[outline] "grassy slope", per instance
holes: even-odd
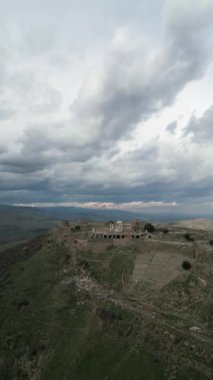
[[[134,342],[134,336],[125,337],[125,332],[131,316],[122,312],[122,320],[102,322],[94,310],[101,305],[107,309],[112,310],[114,306],[101,300],[96,300],[88,297],[85,291],[79,292],[75,285],[65,286],[61,285],[62,275],[61,271],[66,260],[66,249],[61,245],[52,250],[45,249],[32,257],[27,261],[19,263],[6,279],[1,284],[0,299],[1,303],[0,318],[1,325],[0,336],[0,344],[1,362],[0,379],[27,379],[32,378],[44,380],[49,379],[98,379],[104,378],[115,379],[147,379],[148,373],[152,372],[148,379],[164,378],[161,364],[154,362],[151,355],[139,348],[137,352],[131,351],[131,346]],[[122,362],[122,358],[129,351],[128,361]],[[123,311],[115,310],[115,314]]]
[[[63,244],[56,241],[47,241],[38,252],[26,261],[18,263],[10,273],[2,280],[0,290],[0,301],[1,305],[0,314],[0,380],[22,380],[26,379],[43,380],[56,380],[69,379],[82,380],[86,379],[97,380],[103,379],[108,380],[155,380],[168,379],[165,375],[165,366],[166,358],[161,352],[156,339],[150,344],[150,331],[144,329],[141,318],[130,309],[102,297],[93,292],[77,287],[76,283],[68,281],[74,277],[86,277],[91,276],[98,288],[115,291],[117,296],[123,296],[123,277],[127,288],[133,265],[133,260],[136,254],[136,248],[131,249],[127,248],[123,249],[109,247],[102,255],[86,250],[79,251],[76,259],[74,250],[66,248]],[[200,375],[196,372],[191,371],[191,376],[177,375],[175,379],[201,379]],[[82,268],[82,262],[89,264],[86,272]],[[153,322],[148,320],[147,324],[152,331]],[[72,265],[75,258],[77,265]]]
[[[26,240],[22,240],[20,241],[16,241],[9,243],[0,244],[0,252],[2,251],[6,251],[4,250],[9,249],[17,246],[21,244],[26,242]]]

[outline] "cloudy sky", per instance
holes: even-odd
[[[160,210],[200,212],[213,212],[213,7],[213,0],[83,0],[0,0],[0,203],[23,204],[69,204],[97,207],[120,208],[138,210]]]

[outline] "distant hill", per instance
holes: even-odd
[[[39,209],[41,210],[45,210],[45,212],[51,212],[55,217],[59,218],[66,218],[72,221],[76,221],[80,219],[91,221],[98,221],[102,222],[110,220],[119,220],[128,221],[140,218],[142,217],[142,214],[140,213],[133,212],[121,210],[114,210],[94,209],[90,209],[78,207],[50,207],[46,208]]]
[[[35,208],[29,207],[19,207],[4,205],[0,205],[0,244],[20,240],[30,239],[36,236],[46,232],[51,228],[57,223],[57,218],[52,214],[46,211]]]
[[[213,219],[213,215],[200,214],[194,215],[187,213],[183,213],[175,211],[165,212],[141,212],[137,212],[121,210],[89,209],[81,207],[63,206],[58,206],[56,207],[43,207],[38,209],[50,215],[54,215],[55,218],[60,219],[68,219],[71,221],[77,221],[81,219],[92,221],[103,222],[111,220],[116,220],[129,221],[137,219],[140,219],[144,221],[163,222],[172,222],[186,220],[192,220],[198,218],[206,218]]]
[[[213,215],[193,215],[191,214],[172,211],[168,212],[136,212],[123,210],[95,209],[89,209],[81,207],[65,206],[58,206],[56,207],[44,207],[36,209],[44,212],[50,216],[51,214],[55,218],[59,220],[64,219],[68,219],[75,222],[81,220],[81,219],[91,221],[103,222],[111,220],[116,220],[129,221],[133,220],[140,219],[144,221],[163,222],[172,222],[185,220],[189,220],[197,218],[208,218],[213,219]]]
[[[179,226],[187,228],[189,228],[206,231],[213,231],[213,220],[207,219],[195,219],[193,220],[186,220],[177,222],[176,225]]]
[[[173,223],[180,221],[192,219],[193,217],[188,214],[177,213],[173,212],[151,213],[135,212],[120,210],[89,209],[78,207],[41,207],[43,208],[4,205],[0,205],[0,244],[20,240],[30,239],[40,234],[44,233],[49,229],[55,226],[60,220],[67,219],[73,222],[88,221],[103,222],[111,220],[115,220],[130,221],[138,219],[145,221]],[[195,216],[198,217],[206,217],[204,216]]]

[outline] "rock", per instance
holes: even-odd
[[[194,326],[189,329],[189,330],[193,332],[200,332],[201,330],[199,327],[195,326]]]
[[[206,281],[203,279],[199,277],[198,276],[199,283],[200,285],[206,287]]]

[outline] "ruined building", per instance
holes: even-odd
[[[109,226],[110,227],[94,229],[90,232],[89,237],[92,239],[123,239],[127,238],[132,239],[138,239],[145,235],[143,233],[141,230],[135,231],[130,223],[125,223],[121,221],[117,221],[116,223],[112,222],[109,222]]]

